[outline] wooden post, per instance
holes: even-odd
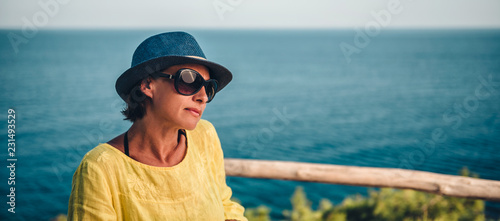
[[[480,179],[468,177],[448,175],[419,171],[402,169],[348,166],[278,161],[253,160],[237,159],[225,159],[225,168],[227,176],[234,176],[254,178],[276,179],[326,183],[333,184],[349,185],[373,187],[386,187],[404,189],[411,189],[449,196],[482,199],[492,201],[500,201],[500,181]]]

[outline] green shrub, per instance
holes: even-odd
[[[401,221],[412,220],[425,221],[429,220],[440,221],[478,221],[485,220],[484,211],[484,201],[471,199],[442,196],[428,193],[411,190],[398,190],[387,188],[383,188],[379,190],[369,190],[369,196],[365,197],[359,195],[347,197],[343,202],[338,205],[333,205],[329,200],[325,199],[321,200],[317,210],[312,209],[312,203],[308,200],[302,186],[296,188],[291,200],[292,210],[286,210],[282,212],[287,220],[296,221],[342,221],[346,220],[353,221]],[[266,208],[260,210],[248,208],[245,215],[250,221],[265,221],[270,220],[269,215],[271,211]],[[475,174],[471,174],[466,167],[459,173],[463,176],[470,176],[479,177]]]
[[[267,221],[271,220],[269,215],[271,211],[271,209],[265,206],[262,205],[256,208],[249,208],[245,210],[244,216],[246,217],[250,220],[253,221]],[[247,217],[252,217],[250,218]]]

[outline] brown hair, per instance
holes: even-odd
[[[145,116],[146,112],[146,104],[147,102],[151,102],[151,98],[144,94],[141,90],[141,83],[145,81],[143,80],[133,87],[131,91],[128,95],[126,100],[125,101],[127,105],[127,107],[123,110],[120,112],[125,116],[124,120],[131,120],[129,121],[134,122],[137,120],[141,119]]]

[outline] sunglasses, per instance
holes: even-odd
[[[193,95],[200,91],[201,88],[204,87],[208,98],[207,103],[209,103],[214,97],[216,93],[217,89],[217,81],[214,79],[210,79],[206,81],[201,74],[194,70],[185,68],[186,69],[181,69],[177,71],[175,75],[171,75],[159,72],[151,74],[154,78],[161,77],[171,79],[175,79],[174,86],[177,92],[182,95],[188,96]]]

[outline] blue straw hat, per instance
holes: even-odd
[[[207,60],[202,50],[192,35],[185,32],[169,32],[152,36],[143,41],[134,52],[131,67],[127,70],[117,79],[115,87],[117,92],[124,101],[133,87],[150,74],[166,69],[171,66],[181,64],[198,64],[206,66],[209,70],[210,78],[218,81],[218,85],[217,92],[226,86],[232,79],[232,75],[230,71],[221,65]]]

